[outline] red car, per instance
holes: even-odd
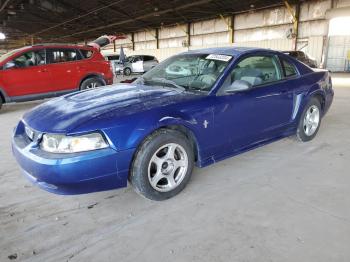
[[[111,69],[110,62],[106,61],[97,48],[87,46],[48,44],[50,45],[37,45],[14,50],[0,57],[0,108],[3,103],[25,101],[33,100],[57,96],[74,91],[86,89],[113,83],[113,74]]]

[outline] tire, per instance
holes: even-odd
[[[1,96],[0,99],[0,110],[1,110],[3,103]]]
[[[80,86],[80,90],[82,90],[93,89],[97,87],[104,86],[105,84],[105,82],[100,78],[96,77],[92,77],[83,81]]]
[[[305,107],[303,112],[300,118],[297,131],[297,138],[301,141],[306,142],[312,140],[316,135],[319,129],[321,123],[322,113],[320,101],[316,98],[314,97],[313,96]]]
[[[129,180],[137,193],[148,199],[159,201],[168,199],[176,195],[183,190],[190,179],[194,164],[194,156],[193,149],[190,142],[185,135],[178,131],[167,129],[163,129],[153,133],[144,141],[136,153],[133,162],[130,173]]]
[[[124,69],[124,75],[128,76],[131,75],[132,71],[131,69],[127,67],[127,68]]]

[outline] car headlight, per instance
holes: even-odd
[[[54,153],[73,153],[93,150],[100,149],[108,147],[108,145],[102,135],[98,133],[93,133],[79,136],[68,136],[56,134],[44,134],[40,146],[41,149],[47,152]]]

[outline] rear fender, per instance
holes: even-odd
[[[305,95],[299,108],[296,119],[297,119],[297,124],[306,106],[313,97],[317,97],[321,98],[321,108],[322,114],[324,113],[325,105],[325,93],[323,90],[319,89],[311,88],[309,92],[306,94]]]

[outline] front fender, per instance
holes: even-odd
[[[160,112],[151,110],[144,114],[133,115],[128,118],[123,119],[119,119],[118,124],[108,129],[104,129],[103,131],[118,151],[131,149],[132,148],[138,148],[145,138],[154,132],[158,129],[168,127],[180,127],[188,132],[196,143],[197,157],[199,161],[208,157],[206,152],[213,138],[212,128],[213,118],[212,109],[208,108],[204,109],[202,108],[199,110],[191,110],[191,112],[182,112],[174,110],[166,110],[166,112]],[[209,123],[208,126],[202,123]]]

